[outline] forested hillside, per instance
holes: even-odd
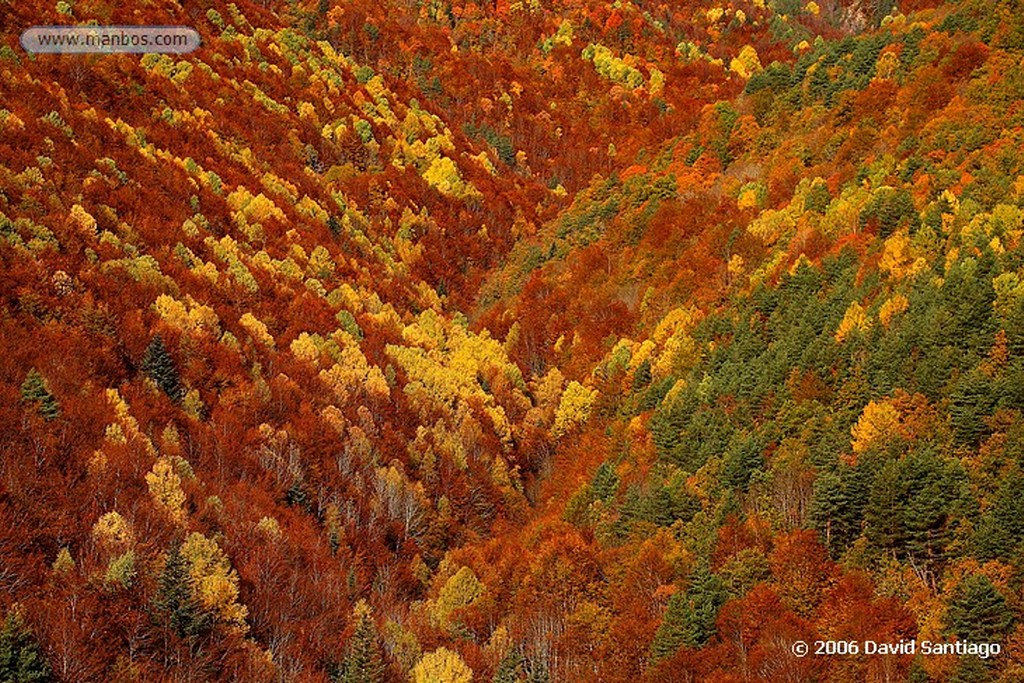
[[[0,593],[0,682],[570,683],[574,682],[1024,681],[1024,21],[1014,0],[652,2],[647,0],[376,0],[147,2],[0,0]],[[29,55],[17,39],[30,25],[190,25],[204,40],[190,55]],[[822,640],[1000,642],[998,657],[903,654],[795,657],[793,642]]]

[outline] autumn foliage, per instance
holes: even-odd
[[[0,72],[0,681],[264,681],[392,683],[1015,681],[1024,673],[1024,416],[1024,121],[1024,25],[1013,2],[677,2],[381,0],[152,4],[84,1],[1,5]],[[190,55],[27,55],[16,39],[27,26],[89,24],[193,25],[204,45]],[[1001,642],[1001,656],[794,656],[793,642],[911,640]]]

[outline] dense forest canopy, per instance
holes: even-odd
[[[718,3],[635,0],[241,0],[236,3],[0,0],[0,536],[0,682],[560,683],[1024,680],[1024,23],[1014,0],[730,0]],[[193,26],[204,43],[190,54],[30,55],[17,41],[26,27],[87,24]],[[998,642],[999,655],[904,653],[794,656],[794,642]]]

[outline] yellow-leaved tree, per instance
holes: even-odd
[[[740,51],[736,58],[732,59],[730,63],[730,69],[739,75],[743,78],[749,78],[752,74],[762,71],[762,66],[755,48],[749,45],[745,45]]]
[[[450,625],[450,619],[453,612],[469,606],[482,596],[485,590],[483,585],[469,567],[463,567],[449,578],[440,591],[437,599],[433,607],[433,617],[441,627],[447,629]]]
[[[879,320],[887,330],[896,316],[906,311],[909,305],[909,300],[901,294],[895,294],[884,302],[879,311]]]
[[[183,523],[185,519],[185,510],[184,506],[186,499],[185,493],[181,487],[181,480],[168,458],[161,458],[156,463],[151,471],[145,477],[149,490],[156,504],[177,524]]]
[[[871,327],[871,321],[863,307],[859,302],[854,301],[849,306],[835,334],[836,341],[840,343],[855,333],[863,333],[868,331]]]
[[[455,196],[461,196],[465,191],[465,186],[455,162],[447,156],[440,156],[433,159],[428,169],[422,175],[425,181],[443,194]]]
[[[851,445],[854,453],[858,455],[867,451],[876,445],[899,434],[901,416],[899,411],[889,400],[883,400],[879,402],[872,401],[867,404],[857,422],[851,429],[852,440]]]
[[[915,254],[915,250],[911,240],[904,231],[898,231],[886,239],[879,265],[880,270],[889,274],[893,279],[898,280],[913,276],[927,268],[927,260]]]
[[[554,437],[559,438],[587,420],[592,406],[597,396],[597,390],[588,389],[575,380],[570,382],[563,393],[558,407],[556,411],[552,432]]]
[[[412,683],[472,683],[473,672],[457,653],[442,647],[424,655],[412,670],[410,679]]]
[[[110,511],[101,516],[92,528],[92,534],[97,543],[105,548],[123,549],[133,544],[134,536],[131,526],[125,518],[116,511]]]
[[[335,271],[336,265],[328,250],[323,245],[317,245],[311,253],[307,263],[307,272],[310,276],[323,279],[331,277]]]
[[[267,326],[250,312],[245,312],[239,319],[239,323],[249,334],[254,341],[268,348],[273,348],[275,344],[274,339],[269,333]]]
[[[239,592],[239,579],[227,556],[214,540],[208,538],[197,532],[189,533],[181,549],[181,554],[189,564],[189,573],[194,594],[204,608],[215,613],[220,621],[244,631],[246,628],[245,619],[248,613],[247,608],[238,602]]]

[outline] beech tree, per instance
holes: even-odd
[[[0,602],[24,604],[54,677],[62,681],[401,681],[600,682],[875,681],[908,678],[906,658],[793,658],[794,640],[994,635],[1011,648],[1022,606],[1013,596],[1024,559],[1024,416],[1024,146],[1020,123],[1022,23],[1012,0],[906,0],[881,29],[847,30],[889,1],[844,9],[834,0],[723,3],[361,0],[279,3],[263,0],[204,11],[167,2],[165,22],[196,24],[205,48],[185,58],[148,54],[127,70],[121,62],[31,59],[2,45],[0,255],[4,296],[0,340]],[[979,662],[926,661],[912,676],[957,680],[1013,679],[1014,656]],[[97,3],[20,1],[14,13],[96,21]],[[112,83],[133,97],[104,97]]]
[[[442,647],[423,656],[413,669],[411,679],[413,683],[471,683],[473,676],[473,672],[458,654],[446,648]]]

